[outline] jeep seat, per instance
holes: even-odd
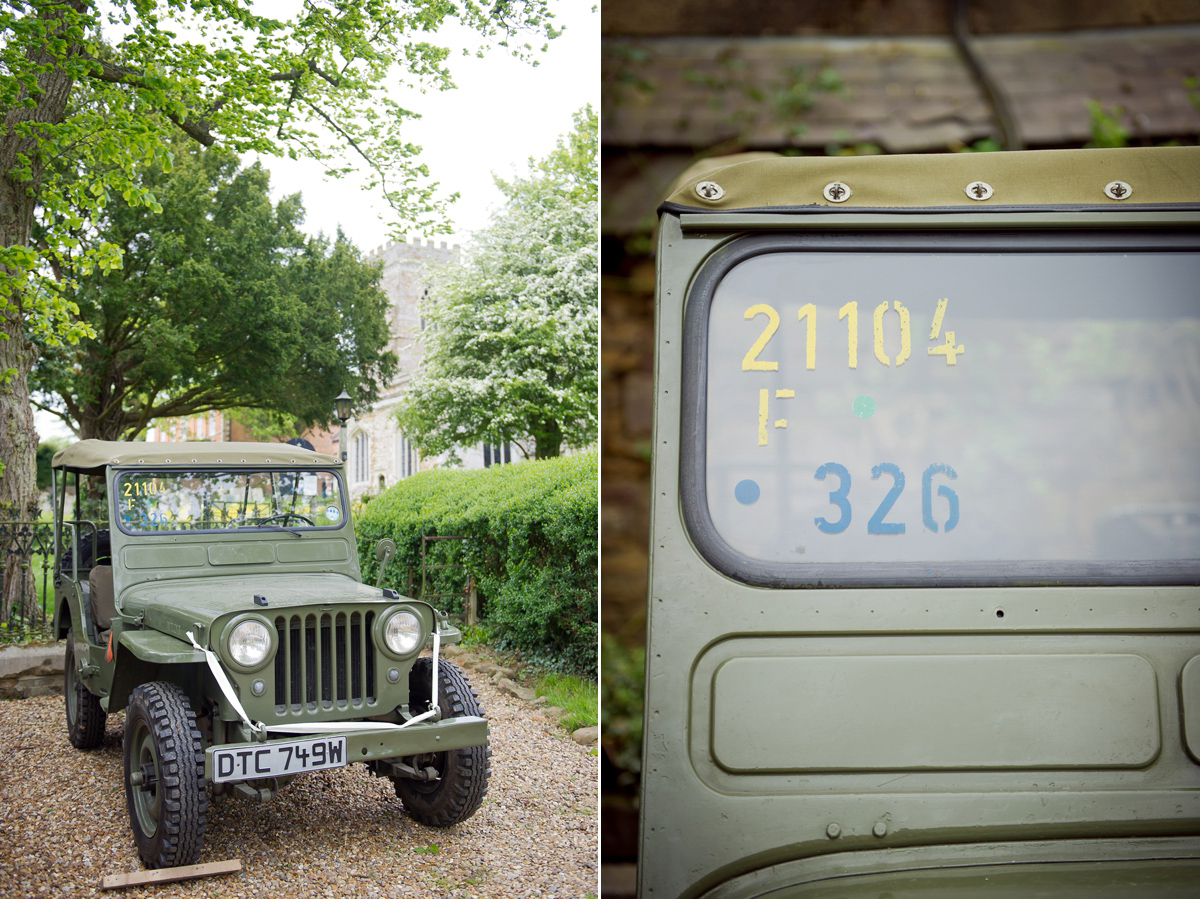
[[[110,628],[112,619],[116,614],[113,580],[113,568],[108,565],[96,565],[91,570],[88,580],[90,591],[90,604],[92,615],[98,630],[106,630]]]

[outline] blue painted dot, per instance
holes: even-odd
[[[735,487],[734,490],[735,497],[739,503],[746,505],[754,504],[759,498],[761,493],[759,485],[753,480],[749,479],[741,480]]]
[[[858,396],[853,403],[853,411],[856,416],[862,418],[868,418],[872,416],[876,409],[876,404],[873,398],[866,396]]]

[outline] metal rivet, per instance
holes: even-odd
[[[1114,200],[1126,200],[1132,193],[1132,188],[1127,182],[1121,181],[1112,181],[1105,186],[1105,195]]]
[[[725,191],[718,183],[710,181],[702,181],[697,184],[695,189],[697,194],[703,199],[710,201],[715,201],[719,200],[724,196]]]
[[[983,201],[989,199],[993,196],[994,191],[991,185],[982,181],[974,181],[967,185],[965,192],[972,200]]]
[[[886,835],[887,831],[887,823],[880,821],[875,824],[873,828],[873,832],[876,837],[882,837]]]
[[[838,203],[844,202],[852,195],[852,191],[849,186],[842,182],[835,181],[828,184],[824,187],[823,192],[824,197],[831,202]]]
[[[831,823],[827,826],[826,833],[828,838],[833,839],[837,839],[841,833],[840,825],[836,823]]]

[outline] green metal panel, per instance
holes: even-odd
[[[1121,884],[1147,884],[1147,895],[1185,895],[1200,856],[1200,563],[1185,553],[1165,560],[1111,559],[1082,552],[1080,562],[1016,561],[925,571],[891,543],[887,563],[841,562],[806,582],[805,554],[771,561],[788,548],[812,542],[814,512],[805,506],[757,543],[739,544],[737,529],[707,532],[696,471],[703,473],[705,374],[695,375],[696,354],[708,351],[686,324],[697,312],[703,272],[753,235],[802,232],[822,241],[824,215],[838,240],[879,232],[917,241],[920,234],[1028,233],[1032,254],[1072,233],[1138,232],[1145,252],[1196,253],[1196,209],[1078,212],[1029,207],[1020,210],[958,211],[959,221],[932,211],[863,211],[856,226],[847,211],[797,208],[713,212],[668,207],[660,220],[656,296],[656,394],[639,893],[643,898],[837,895],[1017,895],[1045,883],[1054,895],[1132,895]],[[904,285],[884,278],[875,291],[836,298],[863,306],[863,352],[872,365],[870,311]],[[1053,163],[1097,163],[1097,171],[1072,173],[1070,185],[1089,184],[1119,157],[1102,154],[1064,158]],[[768,199],[775,168],[757,174],[747,162],[736,177]],[[1179,184],[1197,192],[1196,154],[1180,154]],[[802,335],[757,358],[784,360],[806,351]],[[1037,195],[1038,159],[1021,163],[1022,192]],[[1200,403],[1186,398],[1177,409],[1188,434],[1200,419]],[[924,357],[928,319],[913,325],[913,362]],[[713,551],[713,533],[737,545],[737,560]],[[865,529],[874,501],[855,507],[854,525]],[[1137,155],[1141,173],[1159,171],[1160,156]],[[1000,875],[987,865],[1019,860],[1030,866]],[[906,518],[911,535],[921,535],[920,502]],[[920,443],[921,430],[903,421],[898,438]],[[874,166],[861,183],[885,184],[886,169]],[[830,163],[823,160],[804,186],[824,180]],[[857,886],[839,877],[849,873],[880,877]],[[1170,525],[1189,528],[1190,512],[1180,509]],[[1087,864],[1106,858],[1135,860],[1130,866]],[[780,187],[781,206],[803,192]],[[790,309],[779,327],[803,327]],[[914,470],[907,489],[920,494],[920,470]],[[906,162],[936,171],[939,158]],[[856,469],[854,492],[873,482]],[[792,421],[793,441],[813,436]],[[773,301],[747,293],[743,305]],[[810,299],[796,280],[797,305]],[[837,487],[833,477],[823,484],[822,498]],[[1180,298],[1200,307],[1200,291]],[[848,267],[861,257],[843,247]],[[882,876],[908,867],[925,873]],[[795,484],[814,483],[812,467]],[[953,487],[964,489],[964,462]],[[837,517],[829,504],[815,516]]]

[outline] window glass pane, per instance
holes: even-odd
[[[708,311],[703,476],[708,514],[718,537],[739,555],[769,563],[1095,561],[1200,559],[1200,257],[1193,253],[778,253],[750,257],[730,268],[716,288]]]
[[[298,529],[340,527],[344,520],[345,512],[338,478],[330,471],[305,470],[249,472],[245,471],[189,471],[168,470],[125,472],[117,481],[118,513],[123,529],[133,533],[153,533],[199,530],[216,530],[276,526]]]

